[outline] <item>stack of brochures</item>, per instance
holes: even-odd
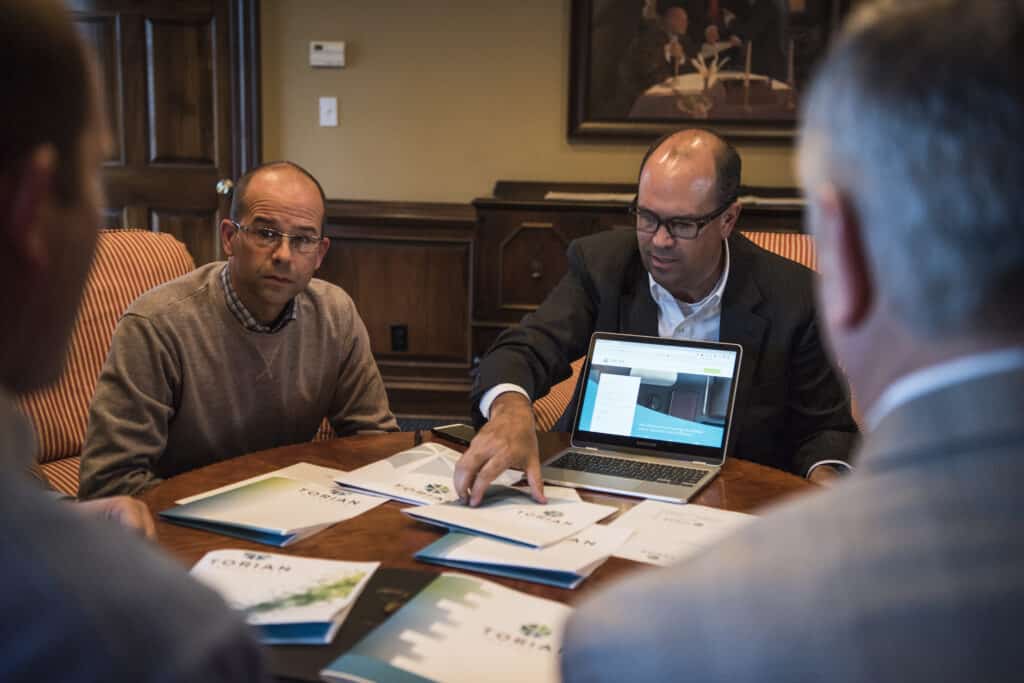
[[[383,499],[345,490],[324,481],[327,469],[332,478],[341,472],[304,463],[295,465],[182,500],[176,507],[161,511],[159,515],[166,521],[279,547],[284,547],[314,534],[336,523],[359,515],[384,503]]]
[[[544,491],[549,503],[541,505],[533,501],[527,488],[499,486],[490,486],[479,508],[474,508],[455,502],[408,509],[402,512],[417,520],[451,529],[449,534],[418,552],[416,558],[421,561],[572,589],[599,567],[633,532],[628,529],[614,529],[594,523],[616,512],[616,508],[583,502],[575,489],[545,485]]]
[[[420,521],[454,530],[538,548],[546,547],[564,540],[616,512],[618,508],[581,501],[575,491],[557,487],[544,487],[548,503],[543,505],[534,502],[525,488],[491,485],[479,507],[471,507],[458,501],[405,509],[404,513]]]
[[[342,562],[239,550],[218,550],[207,553],[190,571],[193,576],[219,593],[231,607],[245,612],[247,622],[257,628],[265,644],[325,644],[331,641],[379,564],[375,562]]]
[[[534,548],[459,532],[450,532],[437,541],[418,552],[415,557],[425,562],[523,580],[569,589],[573,589],[605,562],[632,534],[632,530],[595,524],[564,540],[544,548]]]
[[[693,504],[680,505],[650,500],[645,500],[624,513],[610,524],[611,528],[632,530],[634,534],[613,554],[622,558],[662,566],[674,563],[694,555],[757,518],[751,515]]]
[[[458,500],[453,484],[455,465],[462,454],[441,444],[428,442],[349,472],[340,473],[334,478],[337,483],[348,489],[385,497],[415,505],[425,505]],[[509,469],[495,480],[500,484],[513,484],[521,478],[521,473]]]
[[[559,677],[558,655],[561,648],[562,628],[572,609],[560,603],[531,596],[484,580],[457,574],[442,574],[350,650],[320,672],[325,681],[444,681],[453,683],[486,681],[492,683],[529,681],[533,683],[556,682]]]

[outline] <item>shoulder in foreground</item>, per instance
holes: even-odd
[[[213,284],[219,285],[220,270],[225,266],[225,262],[213,262],[199,267],[188,273],[153,288],[140,295],[128,308],[127,313],[148,318],[168,311],[179,305],[192,299]]]

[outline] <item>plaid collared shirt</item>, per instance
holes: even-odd
[[[231,284],[228,265],[225,265],[221,272],[221,279],[228,307],[234,316],[247,330],[259,333],[270,334],[278,332],[284,328],[288,323],[297,318],[297,309],[294,299],[290,300],[280,315],[272,325],[265,325],[258,322],[242,302]]]

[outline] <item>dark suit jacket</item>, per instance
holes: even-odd
[[[737,233],[730,238],[730,272],[722,302],[720,340],[740,344],[744,350],[736,401],[736,412],[729,453],[802,475],[814,463],[826,459],[846,460],[857,438],[857,427],[851,415],[847,388],[825,356],[816,324],[812,290],[813,273],[797,263],[763,250]],[[533,399],[545,395],[552,385],[570,376],[570,362],[586,354],[591,334],[597,330],[658,336],[658,309],[650,293],[648,274],[642,264],[634,231],[607,231],[572,242],[568,251],[569,271],[535,313],[524,316],[521,324],[502,333],[483,359],[472,396],[475,420],[483,420],[477,408],[480,397],[490,388],[505,381],[524,387]],[[577,383],[576,395],[554,429],[569,432],[580,387]]]

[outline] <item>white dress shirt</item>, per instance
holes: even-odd
[[[660,338],[689,339],[708,341],[718,341],[720,332],[720,319],[722,298],[730,270],[730,255],[728,242],[723,239],[724,251],[724,266],[718,282],[708,295],[698,302],[689,303],[678,300],[648,274],[651,295],[658,309],[658,332]],[[500,394],[507,392],[520,393],[529,400],[530,396],[523,387],[510,383],[503,383],[495,386],[484,393],[479,403],[479,409],[484,418],[488,418],[491,405]]]

